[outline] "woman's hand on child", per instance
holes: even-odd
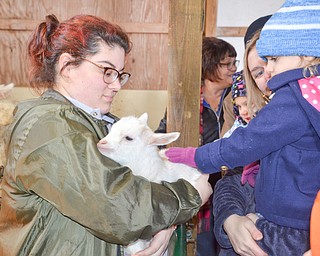
[[[224,223],[224,229],[227,234],[232,245],[234,250],[240,255],[253,256],[267,256],[267,254],[260,248],[256,242],[256,240],[261,240],[263,237],[261,232],[257,228],[251,218],[247,216],[241,216],[234,214],[226,219]]]
[[[182,163],[190,166],[195,168],[197,167],[195,162],[194,160],[195,156],[195,152],[197,148],[193,147],[182,148],[180,147],[170,147],[172,148],[168,148],[165,152],[165,154],[169,161],[176,163]]]

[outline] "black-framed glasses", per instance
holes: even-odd
[[[234,61],[227,63],[219,63],[220,66],[226,66],[229,71],[232,71],[234,66],[235,67],[237,68],[239,65],[240,61],[238,60],[234,60]]]
[[[99,68],[103,69],[104,70],[103,75],[103,80],[106,84],[110,84],[114,82],[115,80],[119,78],[119,81],[121,85],[121,87],[125,85],[128,81],[131,75],[131,74],[127,72],[123,72],[121,73],[117,70],[113,68],[109,67],[105,67],[101,65],[95,63],[87,59],[83,58],[80,58],[94,65]]]

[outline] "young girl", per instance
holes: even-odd
[[[175,162],[185,162],[197,167],[205,173],[219,172],[222,166],[232,168],[238,166],[243,166],[260,158],[260,170],[257,176],[255,190],[256,210],[256,224],[263,234],[263,238],[259,243],[260,247],[270,255],[301,255],[310,248],[309,239],[309,226],[311,209],[317,193],[320,187],[320,161],[320,131],[319,94],[318,87],[320,83],[320,25],[319,16],[320,4],[318,0],[301,1],[297,0],[287,0],[279,11],[272,16],[263,28],[257,44],[257,50],[260,56],[264,57],[268,60],[267,71],[272,75],[267,85],[274,94],[272,99],[246,127],[236,129],[230,137],[203,146],[197,149],[190,148],[184,149],[174,149],[167,151],[167,156]]]
[[[231,95],[233,106],[233,111],[236,117],[236,119],[230,130],[225,133],[223,137],[225,138],[229,137],[236,128],[241,127],[245,127],[250,120],[251,119],[248,112],[247,101],[247,94],[246,87],[243,76],[243,71],[239,71],[234,74],[233,83],[231,87]]]

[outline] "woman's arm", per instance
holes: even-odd
[[[233,248],[234,251],[241,255],[264,256],[266,255],[257,244],[256,241],[262,239],[262,234],[256,227],[253,221],[245,215],[249,213],[255,213],[254,190],[249,184],[241,185],[241,169],[228,170],[227,173],[216,185],[213,200],[213,207],[215,219],[214,224],[214,230],[215,236],[222,248],[229,249]]]
[[[94,133],[81,124],[72,120],[66,121],[62,114],[54,115],[47,113],[24,132],[18,132],[11,148],[18,160],[15,169],[16,180],[21,181],[21,189],[31,196],[37,198],[36,202],[43,201],[48,202],[62,214],[85,227],[98,237],[111,243],[126,244],[139,238],[145,239],[150,238],[159,231],[169,227],[174,224],[179,224],[185,222],[195,215],[202,203],[201,197],[195,188],[183,179],[173,183],[166,183],[160,184],[152,183],[143,178],[134,176],[128,167],[122,166],[102,155],[98,150],[96,144],[99,140]],[[22,149],[21,153],[16,153],[18,148]]]
[[[225,248],[232,247],[223,226],[226,219],[230,216],[236,214],[240,216],[244,216],[251,212],[255,212],[254,193],[254,188],[253,188],[247,184],[245,185],[241,185],[241,169],[236,169],[227,171],[226,175],[221,178],[217,183],[215,187],[215,191],[213,197],[213,213],[215,217],[214,226],[214,231],[218,242]]]

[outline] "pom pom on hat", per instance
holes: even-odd
[[[272,56],[307,56],[320,57],[320,0],[287,0],[283,5],[266,23],[261,32],[259,40],[257,42],[256,46],[258,53],[261,57]]]

